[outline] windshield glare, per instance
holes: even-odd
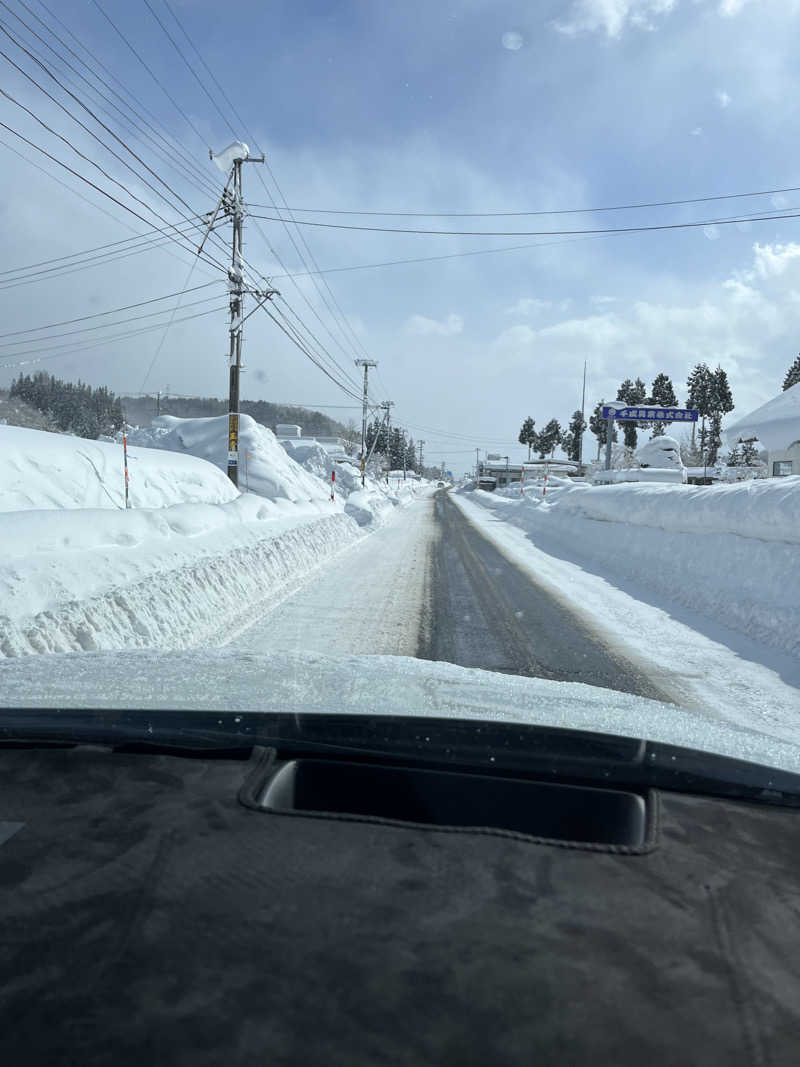
[[[695,750],[800,771],[800,363],[793,327],[800,284],[791,139],[781,118],[795,95],[795,13],[781,5],[531,4],[298,4],[251,9],[220,38],[217,11],[204,4],[93,7],[67,0],[58,9],[14,7],[5,54],[3,327],[0,342],[0,730],[23,730],[25,710],[124,709],[148,722],[168,711],[391,717],[580,730]]]

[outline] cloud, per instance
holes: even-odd
[[[724,90],[717,89],[715,93],[715,96],[719,104],[723,108],[727,108],[731,102],[731,96]]]
[[[415,335],[423,335],[452,336],[463,332],[463,320],[461,316],[451,313],[444,320],[440,321],[417,314],[413,315],[406,321],[405,328],[407,333]]]
[[[568,18],[564,20],[558,20],[553,24],[557,30],[565,35],[574,36],[583,33],[601,32],[610,38],[619,38],[628,24],[640,29],[653,30],[657,27],[652,18],[667,15],[674,9],[676,0],[574,0]]]
[[[652,32],[658,29],[659,21],[670,14],[677,8],[677,0],[573,0],[567,17],[553,22],[554,28],[565,35],[574,36],[586,33],[603,33],[609,38],[619,38],[627,27]],[[719,0],[716,9],[719,16],[729,18],[736,17],[751,0]]]
[[[591,401],[613,395],[621,379],[640,375],[649,383],[661,370],[672,376],[680,399],[685,399],[685,382],[690,367],[699,361],[723,365],[732,379],[737,413],[744,414],[778,393],[785,368],[796,348],[794,333],[800,298],[800,244],[755,244],[749,264],[721,280],[683,290],[674,300],[643,299],[624,306],[621,302],[602,312],[573,317],[538,328],[523,324],[501,331],[489,348],[496,373],[518,374],[527,370],[535,380],[547,367],[549,392],[558,396],[579,378],[584,357],[588,360]]]
[[[698,137],[702,135],[704,130],[700,126],[694,128],[690,131],[692,136]]]
[[[749,0],[720,0],[718,7],[718,13],[724,17],[734,17],[739,14]]]
[[[754,269],[757,276],[763,279],[780,276],[784,274],[792,262],[800,257],[800,244],[791,242],[787,244],[768,244],[762,245],[757,242],[754,246]]]
[[[614,296],[600,295],[590,297],[590,302],[592,305],[599,306],[615,303],[618,299]]]
[[[546,299],[522,297],[515,304],[505,310],[505,314],[526,317],[532,317],[547,311],[554,311],[562,313],[568,310],[571,304],[571,300],[567,298],[559,301],[554,301]]]

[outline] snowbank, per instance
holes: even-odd
[[[475,491],[469,497],[525,530],[535,544],[549,554],[577,562],[590,571],[639,583],[671,601],[684,605],[763,642],[797,655],[800,651],[800,477],[703,487],[653,484],[561,487],[549,491],[545,502],[538,493],[519,498]]]
[[[33,509],[124,508],[123,451],[121,445],[13,426],[0,426],[0,513]],[[164,455],[147,448],[129,447],[130,500],[134,507],[157,508],[180,503],[222,504],[239,495],[225,474],[208,464],[189,455]]]
[[[239,487],[270,500],[301,502],[329,500],[329,489],[316,477],[293,461],[270,430],[255,421],[252,417],[242,414],[239,418],[239,438],[240,456]],[[227,472],[227,415],[208,418],[182,418],[164,415],[153,420],[153,429],[131,429],[129,441],[149,447],[196,456],[213,464],[222,472]]]
[[[672,484],[684,484],[687,479],[687,472],[685,468],[662,468],[648,467],[646,468],[637,468],[602,470],[596,471],[592,479],[594,484],[647,483]]]
[[[226,639],[306,576],[308,572],[362,535],[356,523],[340,511],[323,516],[317,506],[297,507],[290,518],[281,506],[248,493],[221,505],[187,504],[158,509],[17,512],[5,516],[0,539],[0,658],[38,653],[143,647],[189,648]]]

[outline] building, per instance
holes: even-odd
[[[768,476],[773,477],[800,475],[800,382],[783,391],[750,414],[739,420],[726,429],[725,434],[728,445],[731,449],[740,441],[757,439],[768,452]]]
[[[328,436],[303,437],[302,427],[294,424],[277,424],[275,431],[278,441],[290,441],[293,446],[308,444],[317,444],[331,456],[343,456],[347,455],[346,443],[342,437]]]
[[[568,460],[531,460],[523,463],[517,462],[512,463],[503,458],[498,460],[488,459],[478,464],[478,487],[488,489],[503,488],[512,483],[522,481],[524,472],[525,480],[531,480],[543,474],[546,467],[549,474],[567,476],[575,474],[578,469],[578,464]]]

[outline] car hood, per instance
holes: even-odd
[[[0,691],[5,708],[68,708],[277,712],[382,715],[450,718],[561,727],[639,738],[711,752],[800,772],[800,747],[733,723],[713,722],[696,711],[590,685],[508,675],[405,657],[336,655],[329,656],[299,651],[262,655],[233,649],[170,651],[144,649],[121,652],[77,653],[23,657],[0,662]]]

